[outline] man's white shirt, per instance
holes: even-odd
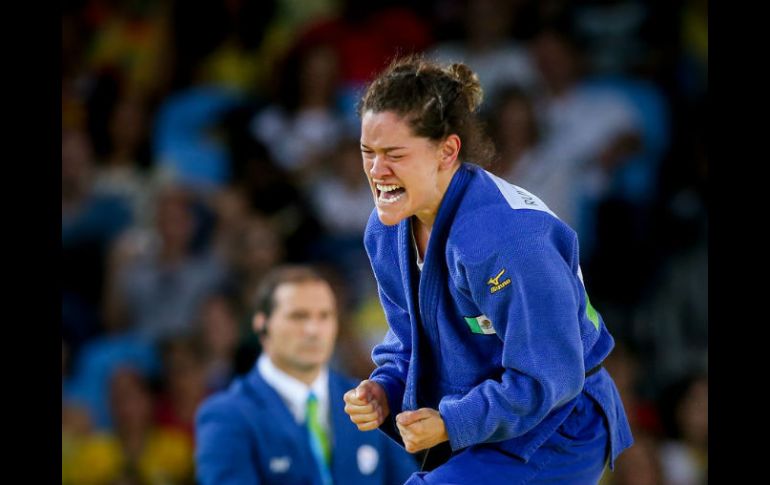
[[[310,386],[277,368],[267,355],[263,352],[257,360],[258,370],[264,379],[281,397],[293,415],[297,423],[301,424],[305,422],[306,416],[307,400],[311,390],[315,395],[318,401],[319,420],[327,435],[331,437],[329,413],[328,368],[324,366],[317,377]]]

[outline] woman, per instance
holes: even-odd
[[[615,344],[598,313],[591,306],[582,283],[575,232],[555,216],[537,197],[465,161],[483,159],[489,151],[475,113],[483,97],[477,76],[462,63],[444,67],[413,57],[396,61],[370,85],[358,108],[362,118],[361,151],[376,206],[365,232],[365,244],[378,285],[381,300],[390,328],[383,342],[374,348],[373,358],[378,367],[367,380],[345,394],[346,412],[361,431],[379,428],[413,453],[424,450],[423,471],[413,475],[407,483],[597,483],[608,460],[611,467],[618,454],[633,442],[617,388],[601,363]]]

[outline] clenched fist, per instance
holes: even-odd
[[[407,451],[413,453],[430,448],[449,439],[443,419],[437,410],[430,408],[423,408],[413,411],[406,411],[399,414],[396,418],[396,423]]]
[[[358,429],[362,431],[367,431],[377,429],[384,421],[389,414],[389,407],[386,394],[382,387],[378,383],[368,380],[364,380],[354,389],[350,390],[344,394],[343,398],[346,404],[344,410],[349,415],[352,422],[357,425]]]

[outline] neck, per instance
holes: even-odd
[[[320,366],[309,368],[298,368],[295,366],[291,366],[279,361],[268,354],[273,365],[280,370],[285,373],[309,386],[316,380],[319,375],[321,370]]]
[[[419,230],[424,230],[430,233],[438,211],[426,211],[419,213],[415,214],[416,224],[416,228]]]
[[[458,162],[445,171],[443,176],[439,176],[437,184],[433,204],[426,210],[416,212],[415,216],[420,225],[424,226],[423,228],[429,235],[435,221],[440,205],[447,190],[452,180],[454,175],[460,167],[460,163]]]

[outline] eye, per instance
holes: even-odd
[[[309,314],[305,311],[297,311],[289,314],[288,318],[292,321],[297,322],[301,322],[307,319]]]

